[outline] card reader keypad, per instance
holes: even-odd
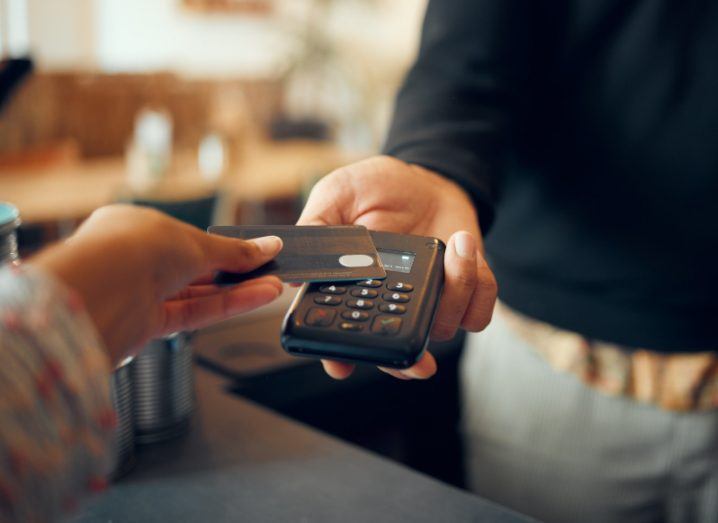
[[[312,307],[307,313],[305,321],[309,326],[324,327],[331,325],[336,315],[336,311],[331,309]]]
[[[340,329],[347,331],[362,331],[364,327],[360,324],[348,322],[342,322],[340,325]]]
[[[346,293],[347,289],[346,287],[335,285],[325,285],[320,288],[320,292],[325,294],[340,295]]]
[[[369,309],[373,308],[374,304],[373,300],[363,299],[358,299],[354,300],[347,300],[347,304],[350,308],[359,309]]]
[[[400,315],[406,313],[406,307],[395,303],[382,303],[379,307],[379,311],[386,313]]]
[[[413,291],[413,285],[403,282],[395,282],[387,284],[387,290],[404,292],[404,293]]]
[[[375,288],[383,286],[382,285],[382,281],[380,280],[374,280],[371,279],[367,280],[363,280],[356,283],[356,285],[363,287],[371,287]]]
[[[369,320],[369,314],[365,312],[356,310],[349,310],[342,312],[341,316],[345,319],[355,321],[363,322]]]
[[[399,333],[402,325],[402,317],[407,311],[407,305],[411,300],[412,285],[401,281],[363,280],[355,283],[327,284],[320,286],[314,297],[314,303],[323,307],[311,307],[304,318],[307,326],[331,328],[337,316],[341,316],[341,321],[337,322],[335,328],[345,331],[358,332],[367,332],[374,335],[385,336],[393,336]]]
[[[352,289],[351,294],[352,296],[366,298],[370,298],[370,299],[378,297],[378,293],[376,290],[365,288]]]
[[[333,306],[340,305],[342,302],[341,298],[335,296],[329,295],[319,295],[314,298],[314,302],[318,304],[324,305],[328,305]]]
[[[388,292],[383,294],[383,299],[388,302],[405,303],[409,301],[409,295],[407,294],[396,292]]]
[[[399,332],[402,322],[401,318],[389,316],[381,316],[381,315],[374,318],[371,329],[372,334],[373,333],[384,335],[394,335]]]

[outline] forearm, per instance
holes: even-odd
[[[435,191],[441,191],[442,197],[436,212],[436,221],[445,228],[447,237],[457,230],[467,230],[475,236],[478,250],[483,254],[483,236],[480,221],[479,211],[470,191],[465,186],[456,180],[446,176],[442,173],[420,164],[408,164],[417,175],[434,179]],[[455,218],[457,209],[461,210],[460,219]]]
[[[109,393],[109,364],[99,339],[78,298],[52,278],[30,267],[21,269],[0,268],[0,351],[3,361],[0,371],[0,394],[4,407],[0,413],[0,451],[9,458],[0,465],[0,482],[5,499],[0,506],[0,519],[4,521],[55,520],[82,495],[90,489],[101,487],[111,465],[110,443],[115,420]]]
[[[37,267],[44,272],[52,275],[80,296],[90,317],[102,340],[111,362],[116,364],[126,352],[128,341],[137,339],[141,336],[132,325],[141,325],[134,322],[125,322],[133,315],[132,298],[133,294],[127,290],[137,283],[131,280],[134,271],[112,270],[118,266],[115,260],[123,260],[126,267],[142,265],[140,258],[142,254],[127,248],[128,242],[123,242],[121,238],[109,238],[105,241],[88,241],[76,240],[69,243],[59,243],[44,250],[30,260],[30,264]],[[153,289],[145,289],[147,293]]]
[[[504,165],[510,130],[520,105],[529,99],[531,74],[535,66],[534,43],[536,11],[546,7],[519,0],[431,0],[427,9],[418,58],[409,73],[397,97],[394,115],[384,149],[385,153],[407,162],[424,166],[459,183],[471,197],[478,210],[485,232],[490,226],[494,215],[495,187]]]

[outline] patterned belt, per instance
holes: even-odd
[[[514,332],[530,344],[555,370],[573,374],[589,386],[606,394],[631,398],[637,401],[656,405],[665,410],[678,411],[694,411],[718,408],[718,354],[712,351],[688,353],[660,353],[640,348],[636,349],[609,343],[587,339],[576,333],[563,330],[525,316],[511,309],[503,303],[498,303],[496,311],[507,323]]]

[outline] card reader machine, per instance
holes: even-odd
[[[371,231],[371,236],[387,274],[384,280],[374,279],[351,282],[336,282],[308,283],[303,285],[285,317],[280,341],[285,350],[294,355],[331,359],[350,362],[362,362],[395,368],[408,368],[417,362],[428,343],[429,334],[443,284],[443,261],[445,244],[436,238]]]

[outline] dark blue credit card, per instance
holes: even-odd
[[[274,260],[248,273],[237,273],[219,272],[214,280],[219,284],[235,284],[250,279],[272,274],[287,282],[308,282],[343,281],[369,279],[382,279],[387,276],[368,230],[361,226],[308,226],[278,225],[276,226],[212,226],[208,228],[209,233],[245,239],[250,239],[273,235],[281,238],[284,245],[282,250]]]

